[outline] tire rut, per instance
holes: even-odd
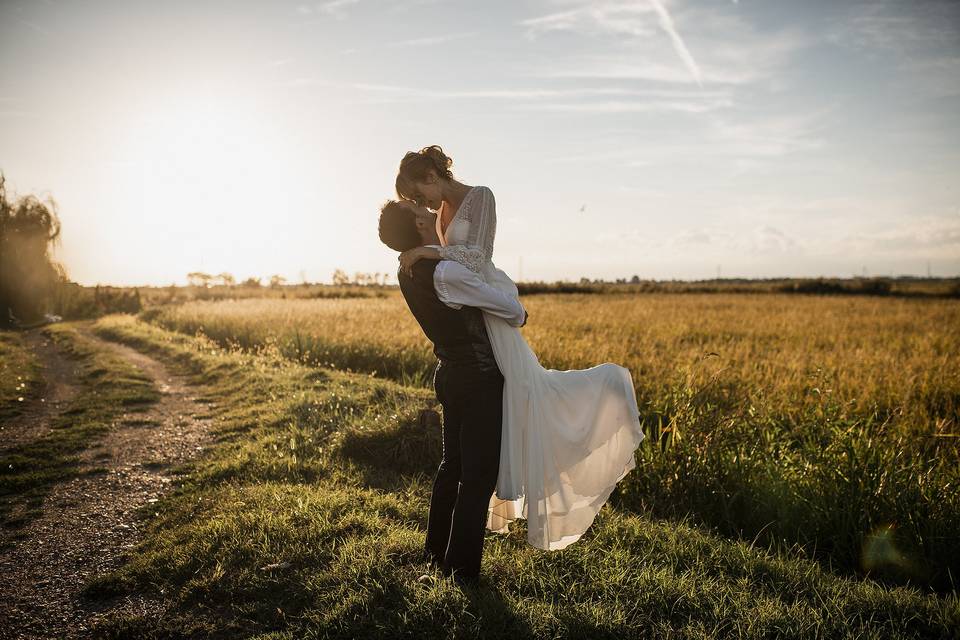
[[[24,341],[33,351],[40,361],[44,383],[43,389],[20,414],[0,424],[0,451],[6,451],[40,438],[50,430],[52,421],[69,403],[77,393],[78,385],[74,362],[61,351],[53,340],[38,329],[24,332]]]

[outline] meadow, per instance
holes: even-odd
[[[143,539],[119,571],[90,580],[84,593],[95,601],[143,593],[165,601],[163,615],[116,615],[97,626],[98,638],[301,638],[717,638],[949,638],[960,624],[960,605],[955,592],[941,594],[913,585],[885,585],[810,559],[797,547],[733,539],[684,517],[663,517],[628,497],[635,490],[650,500],[650,487],[635,485],[604,508],[579,543],[557,552],[542,552],[525,543],[525,521],[518,521],[508,534],[486,536],[482,588],[462,590],[436,576],[423,582],[416,577],[430,569],[417,559],[423,540],[431,480],[440,454],[440,429],[426,428],[417,418],[423,407],[435,406],[432,391],[366,375],[301,364],[269,348],[257,353],[221,347],[206,337],[173,332],[127,316],[109,316],[93,325],[98,336],[126,343],[165,362],[173,370],[188,375],[215,418],[215,443],[184,470],[183,481],[164,499],[143,509]],[[655,445],[644,449],[632,478],[665,478],[664,467],[682,476],[685,471]],[[688,414],[679,423],[688,427],[704,416]],[[685,434],[667,452],[699,437]],[[722,469],[703,469],[703,477]]]
[[[960,500],[957,496],[960,404],[960,307],[956,300],[771,294],[598,295],[550,294],[524,296],[531,320],[523,332],[546,368],[582,368],[610,360],[631,369],[648,438],[638,455],[642,470],[626,479],[611,500],[618,508],[692,520],[732,538],[752,540],[823,560],[846,572],[951,589],[960,573]],[[308,366],[332,368],[388,378],[406,385],[427,387],[435,362],[428,344],[397,293],[374,299],[250,299],[190,302],[149,308],[142,317],[163,328],[205,337],[225,348],[252,353],[270,352]]]
[[[960,567],[960,440],[958,432],[960,301],[937,297],[819,296],[776,293],[553,293],[522,296],[532,318],[523,331],[547,367],[578,368],[613,360],[632,370],[647,438],[637,451],[637,465],[618,486],[583,538],[563,551],[545,553],[527,545],[525,521],[514,522],[508,534],[486,536],[481,589],[461,590],[419,561],[432,479],[441,456],[440,429],[420,416],[425,408],[439,409],[429,382],[435,359],[397,292],[382,288],[373,296],[281,296],[156,301],[138,314],[113,314],[91,321],[57,323],[41,331],[56,342],[77,368],[79,392],[44,436],[0,455],[0,520],[13,533],[39,515],[50,489],[82,473],[77,456],[109,434],[124,407],[147,406],[159,397],[155,382],[91,337],[124,343],[185,376],[212,423],[212,441],[197,458],[181,466],[171,492],[139,510],[139,540],[116,570],[86,578],[82,595],[93,608],[142,597],[159,604],[150,613],[115,612],[96,622],[96,637],[289,639],[355,637],[628,638],[952,638],[960,626],[956,580]],[[43,389],[43,373],[24,333],[0,333],[0,368],[21,377],[0,379],[0,409],[11,415]]]

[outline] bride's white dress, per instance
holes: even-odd
[[[485,323],[496,360],[504,377],[503,424],[499,474],[495,493],[491,498],[486,526],[490,531],[507,534],[509,521],[525,517],[528,528],[528,542],[539,549],[558,550],[574,542],[584,534],[618,482],[635,466],[634,452],[643,439],[634,387],[628,369],[609,362],[584,370],[556,370],[543,368],[518,329],[500,318],[484,313]],[[444,259],[456,260],[480,274],[486,282],[516,297],[518,293],[514,282],[491,262],[496,223],[494,194],[487,187],[479,186],[471,188],[444,233],[437,217],[437,230],[443,246],[439,251]]]

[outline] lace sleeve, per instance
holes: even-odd
[[[483,257],[482,252],[478,249],[462,245],[449,245],[438,249],[440,255],[442,259],[455,261],[466,267],[474,272],[479,273],[483,262]]]
[[[440,254],[442,258],[456,261],[475,272],[479,272],[483,263],[492,260],[492,255],[496,226],[496,216],[494,195],[490,189],[484,186],[478,186],[468,206],[457,213],[461,219],[469,222],[466,244],[462,245],[450,245],[440,249]]]

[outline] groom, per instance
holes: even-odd
[[[401,291],[410,310],[433,345],[439,362],[434,375],[434,389],[443,409],[442,443],[443,455],[433,484],[424,550],[425,557],[460,584],[478,585],[489,502],[497,483],[501,442],[503,378],[495,360],[482,315],[483,311],[499,316],[515,327],[526,323],[527,314],[518,300],[483,282],[478,275],[455,261],[422,259],[413,265],[410,274],[400,269],[397,276]],[[389,201],[383,206],[379,220],[379,235],[384,244],[399,252],[425,245],[439,246],[434,214],[425,208],[406,201]]]

